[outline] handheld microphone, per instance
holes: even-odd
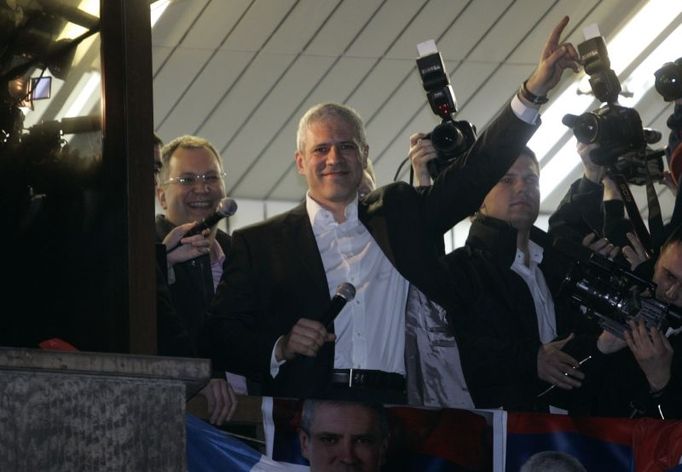
[[[204,230],[209,229],[216,225],[222,218],[231,216],[235,214],[237,210],[237,205],[236,201],[228,197],[224,197],[219,203],[215,212],[204,219],[185,233],[182,238],[184,238],[196,235],[202,233]],[[173,247],[167,250],[168,254],[182,245],[182,241],[178,241]]]
[[[337,288],[336,293],[332,299],[328,308],[321,320],[325,327],[329,329],[336,318],[347,302],[351,301],[354,298],[356,291],[355,287],[351,283],[343,282]]]

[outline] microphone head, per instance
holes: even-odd
[[[217,207],[216,212],[225,217],[233,216],[236,212],[238,207],[236,202],[233,198],[225,197],[219,203]]]
[[[335,295],[340,297],[346,300],[346,302],[351,301],[354,297],[356,293],[356,289],[351,283],[347,282],[342,282],[337,288]]]

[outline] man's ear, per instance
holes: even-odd
[[[156,190],[156,193],[157,199],[161,207],[165,210],[167,210],[167,206],[165,194],[165,191],[162,186],[157,186],[155,190]]]
[[[364,170],[367,166],[367,162],[369,153],[369,145],[365,144],[362,149],[361,156],[361,161],[362,167]]]
[[[295,161],[297,170],[299,174],[304,175],[304,158],[303,154],[299,151],[296,151],[295,156]]]
[[[300,428],[299,433],[299,440],[301,449],[301,453],[303,457],[309,460],[310,450],[309,452],[310,444],[310,438],[308,434]]]

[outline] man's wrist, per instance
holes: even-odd
[[[666,375],[661,379],[648,379],[651,394],[655,396],[660,396],[663,392],[668,384],[670,380],[670,375]]]
[[[531,90],[528,84],[530,80],[525,80],[521,86],[518,91],[520,98],[525,101],[537,106],[547,103],[549,99],[546,95],[546,92],[538,92],[537,89]]]

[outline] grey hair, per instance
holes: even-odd
[[[216,160],[221,171],[223,171],[222,161],[220,155],[213,145],[207,140],[198,136],[188,135],[183,135],[172,140],[161,149],[161,155],[162,165],[159,177],[162,182],[168,179],[169,171],[169,163],[171,158],[178,148],[189,149],[206,149],[209,153],[213,155]]]
[[[368,145],[363,121],[358,112],[352,108],[342,104],[328,102],[316,105],[309,109],[302,117],[299,122],[297,134],[297,151],[302,152],[305,150],[305,138],[306,132],[312,123],[323,121],[331,117],[339,118],[351,126],[354,137],[361,149],[363,156]]]
[[[336,406],[340,406],[355,405],[366,408],[376,414],[379,421],[379,430],[382,440],[387,438],[389,434],[389,429],[388,420],[385,408],[381,403],[361,401],[351,401],[321,400],[307,398],[303,404],[300,428],[309,436],[317,407],[321,404]]]
[[[519,472],[586,472],[585,467],[574,457],[568,454],[558,451],[542,451],[531,456],[521,468]]]

